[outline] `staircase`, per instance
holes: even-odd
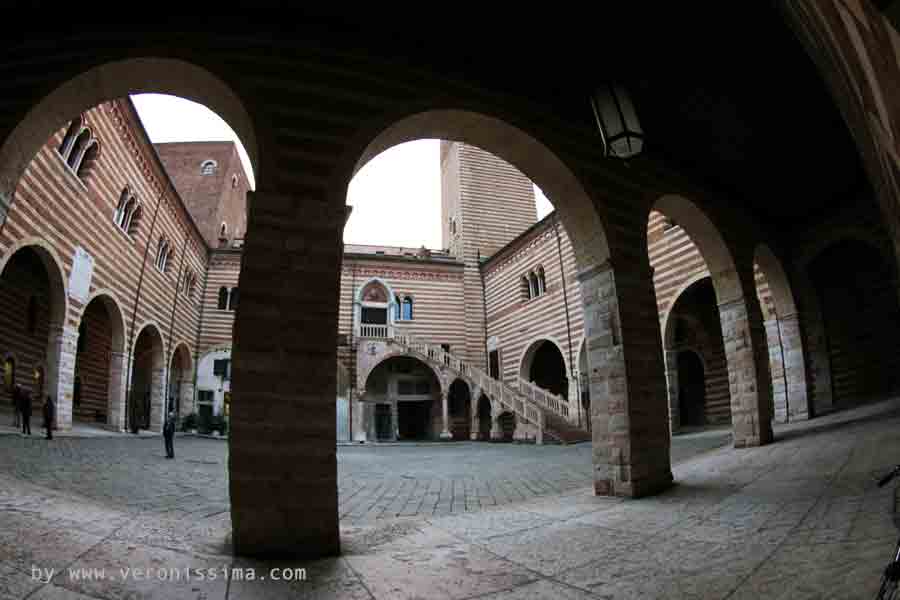
[[[389,340],[398,345],[407,353],[438,364],[479,387],[486,396],[514,414],[518,420],[533,425],[537,429],[536,443],[541,444],[545,442],[566,444],[590,440],[592,435],[568,422],[568,403],[563,399],[521,378],[517,389],[491,377],[483,370],[446,352],[439,346],[417,339],[409,334],[396,334]],[[477,398],[473,398],[473,402],[477,402]]]

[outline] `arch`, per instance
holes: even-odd
[[[470,440],[471,432],[473,405],[472,388],[468,381],[458,377],[450,383],[447,391],[448,413],[449,422],[448,427],[453,439],[458,440]]]
[[[211,159],[207,159],[201,162],[200,171],[201,175],[213,175],[217,169],[218,165],[217,161]]]
[[[678,223],[697,247],[706,265],[713,282],[719,306],[743,298],[743,291],[737,273],[737,269],[730,250],[719,231],[718,226],[693,202],[682,196],[671,194],[660,197],[651,209],[660,213]]]
[[[389,117],[360,134],[358,146],[349,150],[344,165],[335,175],[344,187],[359,170],[373,158],[389,148],[413,140],[429,138],[463,142],[484,149],[514,166],[538,186],[551,199],[572,241],[578,268],[582,271],[606,263],[610,255],[602,211],[591,199],[577,176],[552,150],[523,128],[520,123],[511,124],[496,116],[486,114],[478,108],[474,110],[460,102],[448,108],[446,99],[432,103],[443,107],[430,106],[425,110],[409,109]]]
[[[663,345],[664,351],[667,347],[671,347],[672,340],[671,336],[673,328],[669,321],[672,313],[672,309],[675,305],[679,297],[683,295],[686,290],[703,279],[711,276],[707,270],[692,275],[684,281],[673,296],[669,306],[663,318],[661,326]]]
[[[561,356],[565,357],[560,342],[553,336],[548,335],[535,338],[533,338],[523,349],[520,355],[518,363],[520,365],[519,374],[521,377],[527,380],[530,369],[536,352],[544,343],[549,343],[555,346]],[[566,368],[567,376],[572,376]]]
[[[438,367],[419,357],[402,351],[397,351],[393,352],[389,352],[379,358],[379,360],[370,366],[358,376],[359,385],[358,389],[362,391],[367,389],[369,376],[374,372],[376,368],[393,358],[402,357],[406,357],[414,359],[427,366],[439,383],[441,393],[444,393],[448,388],[444,379]]]
[[[140,93],[163,93],[172,94],[207,106],[223,119],[237,134],[246,150],[256,177],[260,178],[259,141],[256,126],[239,95],[226,83],[208,70],[179,59],[144,57],[126,59],[100,64],[86,71],[74,74],[32,107],[0,146],[0,198],[11,204],[19,180],[33,158],[46,143],[51,134],[68,124],[73,115],[77,115],[104,102]]]
[[[161,430],[163,416],[164,416],[166,357],[165,343],[159,327],[154,321],[147,321],[138,330],[131,353],[129,392],[130,402],[128,418],[133,430],[136,426],[156,431]]]
[[[386,299],[384,303],[389,304],[393,303],[392,299],[397,297],[397,295],[390,284],[380,277],[372,277],[362,282],[362,283],[356,293],[355,302],[361,304],[364,302],[363,296],[369,286],[374,283],[382,286],[386,294]]]
[[[30,248],[36,252],[44,265],[47,272],[51,291],[50,323],[54,325],[63,325],[69,308],[66,271],[63,263],[54,247],[42,238],[34,237],[26,237],[13,244],[0,259],[0,277],[4,271],[10,259],[19,251],[26,248]]]
[[[89,295],[81,310],[78,314],[75,322],[80,325],[85,312],[92,302],[96,300],[102,304],[109,314],[112,328],[112,352],[125,352],[125,326],[124,313],[121,308],[121,304],[118,300],[115,292],[107,288],[102,288],[94,291]]]
[[[188,344],[184,341],[180,341],[175,344],[168,363],[169,367],[167,374],[167,394],[166,403],[167,411],[174,409],[177,415],[185,414],[185,411],[190,412],[193,399],[194,385],[194,369],[191,350]]]
[[[482,392],[478,398],[476,411],[478,427],[478,439],[484,441],[489,440],[491,436],[492,420],[492,407],[489,398]]]
[[[557,341],[545,337],[532,342],[525,350],[520,361],[520,378],[532,382],[554,394],[562,397],[564,401],[568,401],[571,374],[565,360],[565,355],[562,351],[562,347]]]

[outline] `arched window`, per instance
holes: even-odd
[[[223,310],[227,310],[228,306],[228,301],[229,293],[228,289],[224,286],[219,288],[218,299],[218,309]]]
[[[157,268],[162,272],[166,272],[170,250],[169,244],[164,238],[160,238],[158,248],[156,263]]]
[[[545,272],[542,266],[539,267],[537,275],[539,287],[539,295],[543,294],[546,290],[546,281]]]
[[[97,140],[92,138],[88,146],[85,150],[79,163],[75,170],[79,178],[86,179],[90,174],[99,156],[100,144]]]
[[[403,301],[402,305],[402,309],[401,320],[413,320],[413,299],[407,296]]]
[[[132,199],[131,203],[126,213],[125,224],[124,222],[123,230],[130,235],[134,235],[137,231],[138,226],[142,212],[142,208],[136,199]]]
[[[140,216],[140,206],[138,202],[130,188],[126,187],[122,192],[114,215],[114,223],[125,233],[132,234],[136,231],[137,221]]]
[[[97,159],[99,155],[100,146],[89,127],[83,125],[79,132],[63,156],[67,164],[76,174],[80,178],[86,178]]]
[[[238,184],[239,179],[237,174],[233,174],[231,182],[232,188],[236,188]]]
[[[532,298],[539,296],[539,291],[538,278],[534,272],[529,272],[529,287]]]
[[[238,305],[239,296],[239,292],[238,287],[231,288],[229,299],[229,310],[233,311],[237,309]]]
[[[223,221],[220,226],[219,235],[220,238],[225,238],[227,235],[227,224]]]
[[[11,390],[15,382],[15,361],[12,357],[8,357],[4,362],[4,370],[3,374],[4,380],[4,385],[7,390]]]
[[[402,319],[402,303],[399,296],[395,296],[394,301],[394,316],[396,322]]]
[[[208,159],[202,162],[200,171],[202,175],[212,175],[216,172],[217,164],[215,160]]]
[[[37,327],[38,305],[37,298],[33,296],[29,298],[27,310],[27,318],[26,329],[29,334],[34,335]]]
[[[530,286],[527,276],[522,276],[520,282],[520,294],[522,299],[526,300],[531,298]]]
[[[82,116],[79,116],[72,121],[58,149],[59,154],[63,157],[64,161],[70,155],[73,144],[78,134],[81,132],[84,127],[84,120]]]

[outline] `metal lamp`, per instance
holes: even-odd
[[[642,151],[643,143],[643,133],[633,105],[628,95],[622,86],[615,84],[604,84],[599,86],[591,98],[594,114],[603,139],[606,155],[623,159],[634,157]]]

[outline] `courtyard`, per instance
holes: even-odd
[[[775,445],[735,451],[726,430],[699,432],[673,438],[673,469],[678,484],[661,495],[633,501],[591,495],[589,445],[561,446],[462,443],[338,447],[342,556],[314,561],[264,562],[232,557],[228,543],[230,523],[225,475],[226,444],[219,440],[179,437],[174,461],[165,461],[160,439],[130,437],[27,439],[14,435],[0,435],[0,598],[68,599],[111,598],[570,598],[871,598],[897,538],[892,516],[892,488],[878,489],[872,480],[900,458],[900,400],[896,399],[777,428]],[[275,580],[271,568],[302,569],[302,580]],[[186,568],[230,573],[202,580],[183,578]]]

